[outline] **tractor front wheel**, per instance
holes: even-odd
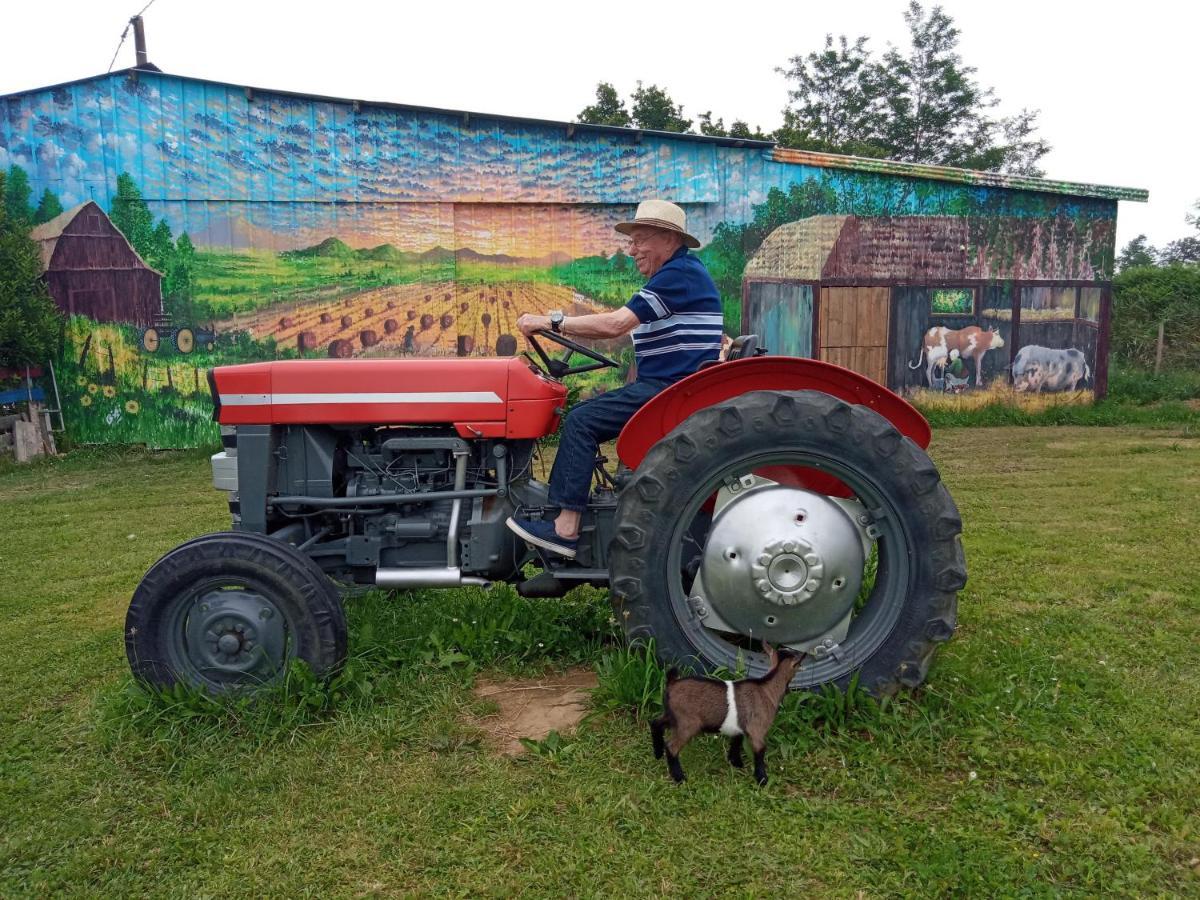
[[[345,660],[348,632],[337,591],[316,564],[288,544],[257,534],[225,532],[201,536],[170,551],[150,568],[135,591],[126,619],[125,640],[128,659],[135,677],[154,686],[165,687],[181,682],[215,693],[259,687],[280,680],[293,659],[304,660],[318,676],[335,669]]]
[[[813,391],[751,392],[693,413],[651,449],[621,492],[609,560],[613,601],[630,640],[653,640],[660,658],[706,673],[744,669],[754,677],[767,671],[763,640],[809,653],[791,685],[799,690],[831,683],[845,689],[857,672],[861,684],[877,696],[922,683],[937,644],[949,638],[955,629],[957,593],[967,581],[959,514],[931,459],[874,410]]]

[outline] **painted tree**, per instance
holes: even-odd
[[[0,204],[0,366],[19,366],[46,363],[57,351],[63,321],[49,296],[42,278],[41,258],[37,245],[28,237],[28,219],[11,216],[7,204]],[[0,171],[0,193],[7,198],[7,176]]]
[[[31,222],[33,215],[33,211],[30,205],[31,190],[26,172],[23,168],[14,164],[9,167],[5,181],[5,188],[3,192],[3,205],[9,218],[17,222]]]
[[[602,125],[621,126],[629,126],[632,120],[623,100],[619,96],[614,86],[606,82],[602,82],[597,85],[595,103],[586,107],[578,114],[577,119],[581,123]]]
[[[133,178],[127,173],[121,173],[117,179],[117,190],[112,202],[110,213],[110,219],[147,263],[153,266],[154,233],[155,227],[152,214]]]
[[[51,220],[63,212],[63,208],[57,195],[46,187],[33,216],[33,224],[41,224]]]

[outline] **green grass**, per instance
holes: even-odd
[[[60,460],[0,469],[0,499],[7,517],[0,558],[0,896],[197,895],[759,895],[796,890],[819,896],[958,895],[1200,895],[1198,790],[1200,779],[1200,562],[1193,548],[1200,521],[1200,439],[1193,428],[954,428],[937,433],[932,451],[963,514],[971,580],[960,601],[960,632],[940,652],[925,690],[882,706],[858,693],[789,696],[771,739],[767,790],[725,764],[720,740],[699,738],[683,752],[689,783],[676,788],[651,753],[644,717],[656,713],[657,666],[611,642],[613,626],[603,591],[582,592],[564,601],[523,601],[507,591],[356,597],[348,601],[353,653],[346,675],[329,685],[295,671],[284,689],[256,703],[216,704],[189,693],[151,698],[129,683],[120,634],[129,594],[152,561],[176,543],[225,524],[224,498],[210,489],[205,454],[93,449]],[[490,756],[471,717],[483,711],[468,689],[479,672],[538,672],[584,661],[604,674],[593,720],[575,736],[544,740],[519,761]]]

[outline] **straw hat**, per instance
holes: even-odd
[[[639,203],[633,220],[619,223],[614,227],[617,232],[628,235],[635,226],[648,226],[682,234],[686,246],[693,249],[700,247],[700,242],[686,230],[686,212],[680,206],[663,200],[653,199]]]

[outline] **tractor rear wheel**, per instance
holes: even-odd
[[[797,690],[832,683],[844,689],[857,674],[863,686],[880,697],[924,681],[936,645],[953,635],[958,592],[967,582],[959,513],[929,456],[878,413],[815,391],[783,392],[751,392],[694,413],[650,450],[620,495],[609,561],[613,601],[630,640],[653,640],[660,658],[705,672],[745,670],[754,677],[767,671],[761,641],[802,649],[809,654],[792,683]]]
[[[258,687],[280,680],[293,659],[304,660],[318,676],[338,668],[346,657],[347,629],[337,590],[314,562],[286,543],[261,535],[226,531],[199,537],[171,550],[150,568],[135,591],[126,619],[125,638],[127,656],[135,676],[151,685],[166,687],[181,682],[215,693]]]

